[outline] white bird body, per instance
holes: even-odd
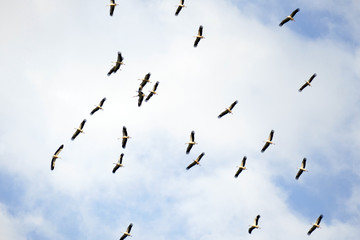
[[[184,5],[184,0],[180,0],[180,4],[177,5],[177,11],[176,9],[175,16],[177,16],[179,14],[183,7],[187,7]]]
[[[272,144],[276,145],[275,144],[272,140],[274,134],[274,130],[271,130],[271,131],[268,138],[265,142],[265,144],[262,149],[261,152],[263,152]]]
[[[321,228],[320,225],[320,223],[323,217],[322,213],[317,219],[315,223],[314,222],[311,228],[310,228],[307,234],[307,235],[311,235],[312,232],[317,228]]]
[[[51,170],[54,170],[55,166],[55,163],[58,158],[62,159],[59,157],[59,155],[62,150],[64,146],[63,143],[56,151],[52,157],[51,166]]]
[[[128,227],[125,233],[124,231],[123,234],[120,239],[121,240],[123,240],[128,236],[132,237],[131,236],[130,231],[131,231],[133,224],[131,223]]]
[[[197,142],[195,142],[195,133],[193,130],[190,135],[190,141],[184,144],[188,144],[188,146],[186,150],[186,154],[189,154],[191,149],[192,149],[193,145],[197,144]]]
[[[260,229],[259,225],[258,224],[258,220],[259,222],[260,215],[257,215],[255,219],[254,218],[254,223],[252,224],[248,230],[248,232],[250,235],[252,231],[256,228],[256,229]]]
[[[297,9],[293,11],[290,15],[283,19],[279,25],[280,27],[284,25],[286,23],[291,20],[291,21],[295,21],[294,18],[295,15],[297,15],[295,14],[301,10],[298,8]]]
[[[245,156],[244,155],[242,162],[240,166],[238,166],[238,169],[234,177],[237,178],[239,175],[243,170],[247,170],[247,168],[245,166],[247,157]]]
[[[300,176],[305,170],[305,172],[309,171],[305,168],[306,166],[306,159],[305,157],[302,161],[301,167],[297,168],[299,169],[296,175],[295,179],[298,180]]]
[[[112,172],[115,173],[116,172],[118,168],[123,167],[125,166],[122,164],[122,161],[124,154],[122,153],[119,158],[118,162],[113,164],[116,164],[115,167],[114,167]]]
[[[203,152],[194,160],[193,161],[190,165],[187,165],[189,166],[185,169],[188,170],[194,166],[196,165],[200,165],[200,161],[202,157],[203,157],[205,153]]]

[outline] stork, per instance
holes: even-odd
[[[118,168],[123,167],[124,167],[122,163],[123,158],[124,154],[122,152],[117,163],[113,163],[116,164],[112,171],[113,174],[115,174],[115,172],[116,172]]]
[[[272,141],[274,133],[274,130],[271,130],[271,131],[268,138],[265,142],[265,144],[262,149],[261,152],[264,152],[270,145],[271,144],[276,144],[273,142]]]
[[[138,93],[139,94],[133,97],[138,97],[138,107],[140,107],[145,96],[146,95],[142,92],[141,87],[140,85],[138,92],[137,90]]]
[[[221,112],[218,117],[219,119],[225,115],[229,113],[232,113],[232,110],[234,107],[238,102],[237,100],[235,101],[231,104],[229,108],[226,108],[224,112],[223,110],[222,114]]]
[[[295,15],[297,15],[295,14],[301,10],[298,8],[295,10],[288,16],[284,19],[283,19],[279,25],[280,27],[284,25],[286,23],[291,20],[291,21],[295,21],[294,18]]]
[[[131,222],[130,224],[127,228],[126,232],[124,232],[120,239],[120,240],[124,240],[127,236],[131,236],[130,237],[132,236],[130,233],[131,230],[133,225]]]
[[[318,75],[315,73],[309,78],[308,82],[307,80],[303,86],[301,86],[301,87],[298,91],[300,92],[305,88],[308,86],[312,86],[311,85],[312,80]]]
[[[251,233],[255,228],[260,229],[260,228],[258,224],[258,220],[259,222],[260,215],[257,215],[254,221],[253,226],[252,224],[248,230],[248,233],[251,234]]]
[[[86,122],[86,119],[84,119],[81,123],[79,127],[77,128],[76,129],[75,133],[72,135],[71,140],[74,140],[80,133],[84,133],[83,130],[83,128]]]
[[[189,154],[191,149],[192,149],[193,145],[197,144],[197,142],[195,142],[195,133],[193,130],[190,135],[190,140],[188,143],[184,143],[189,145],[188,146],[186,150],[186,154]]]
[[[107,75],[109,76],[113,73],[116,73],[119,69],[121,65],[124,65],[123,60],[123,56],[122,58],[121,52],[118,52],[117,62],[116,60],[115,64],[110,70]]]
[[[196,165],[200,165],[200,163],[199,163],[201,159],[204,155],[206,153],[202,152],[191,164],[187,166],[186,170],[188,170],[194,166]]]
[[[119,5],[115,3],[115,0],[110,0],[110,4],[106,6],[110,6],[110,16],[113,16],[113,11],[114,13],[115,6]]]
[[[234,177],[237,178],[239,175],[243,170],[247,170],[247,168],[245,166],[247,157],[245,155],[243,158],[240,166],[238,166],[238,169]]]
[[[320,228],[320,223],[323,217],[322,213],[317,219],[315,223],[313,225],[309,230],[307,234],[307,235],[311,235],[311,234],[316,228]]]
[[[92,115],[96,112],[101,109],[102,110],[104,109],[102,107],[103,105],[106,100],[106,98],[103,98],[97,106],[96,104],[96,107],[91,111],[90,115]]]
[[[176,6],[178,6],[176,12],[175,11],[175,16],[177,16],[179,14],[183,7],[187,7],[184,5],[184,0],[180,0],[180,4],[178,5]]]
[[[64,146],[63,143],[56,151],[53,156],[52,158],[51,165],[51,170],[54,170],[55,166],[55,162],[59,157],[60,159],[59,155],[62,150]]]
[[[123,134],[122,138],[118,138],[118,139],[122,139],[122,148],[124,148],[125,150],[126,144],[128,139],[132,137],[128,136],[127,130],[125,126],[123,126],[122,134]]]
[[[143,79],[138,79],[142,81],[140,84],[139,90],[142,90],[143,88],[146,84],[146,83],[150,82],[148,83],[151,83],[149,79],[150,79],[151,73],[147,73]]]
[[[202,35],[203,27],[201,24],[199,27],[197,36],[195,36],[196,38],[194,43],[194,47],[198,47],[197,46],[199,42],[202,38],[206,38],[203,36]]]
[[[301,166],[298,171],[296,175],[295,179],[298,180],[300,176],[304,171],[308,171],[309,170],[305,169],[306,165],[306,158],[303,158]]]
[[[153,87],[153,88],[148,95],[145,100],[146,103],[152,96],[157,94],[156,91],[159,84],[159,81],[157,81]]]

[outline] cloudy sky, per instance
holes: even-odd
[[[232,239],[357,239],[360,234],[360,113],[359,109],[360,99],[360,27],[357,20],[360,4],[358,0],[296,0],[292,1],[276,0],[185,0],[186,8],[174,17],[178,0],[119,0],[113,17],[109,17],[109,1],[57,1],[31,0],[20,2],[4,0],[0,12],[1,37],[0,42],[0,98],[2,105],[0,136],[0,225],[2,239],[119,239],[130,223],[134,224],[132,231],[134,240],[161,240],[170,239],[209,240],[221,238]],[[158,94],[139,108],[135,97],[140,81],[150,71],[152,82],[144,87],[145,94],[159,80]],[[106,76],[120,50],[125,63],[117,73]],[[324,215],[321,227],[309,237],[305,234],[320,214]],[[275,132],[274,143],[264,153],[260,151],[272,128]],[[52,156],[61,143],[64,147],[53,171],[49,168]],[[301,8],[294,21],[279,27],[279,22],[297,8]],[[83,133],[71,142],[71,135],[83,119],[87,119]],[[126,149],[121,149],[122,126],[127,127],[130,137]],[[197,143],[188,155],[184,152],[192,129]],[[199,25],[204,27],[204,38],[195,49],[193,44]],[[236,100],[239,102],[231,113],[218,120],[217,115]],[[308,170],[296,182],[295,175],[305,156]],[[298,90],[313,73],[318,73],[311,86],[299,94]],[[258,213],[260,227],[250,235],[246,231]],[[199,166],[184,170],[201,152],[206,152]],[[248,156],[245,170],[236,179],[234,175],[244,156]],[[124,152],[123,168],[112,174],[113,164]],[[90,116],[90,110],[105,97],[104,109]]]

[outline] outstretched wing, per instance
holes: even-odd
[[[122,129],[123,136],[128,136],[126,127],[124,125],[123,127],[123,131]]]
[[[223,112],[218,115],[218,117],[219,119],[228,113],[229,111],[227,109],[223,111]]]
[[[112,171],[112,173],[115,173],[120,166],[121,165],[116,164]]]
[[[255,225],[258,225],[258,220],[259,222],[260,215],[257,215],[255,219]]]
[[[146,103],[153,95],[153,93],[151,91],[146,98],[145,101]]]
[[[126,234],[123,234],[120,239],[120,240],[124,240],[127,236]]]
[[[287,18],[283,19],[279,25],[281,27],[282,26],[290,20],[290,18],[289,17],[285,17]]]
[[[130,223],[126,231],[128,232],[126,233],[130,233],[131,230],[133,225],[134,224]]]
[[[237,100],[231,104],[229,108],[231,111],[234,107],[234,106],[239,102]]]
[[[159,81],[157,81],[154,86],[152,91],[155,92],[156,91],[159,84]]]
[[[311,82],[317,75],[315,72],[310,78],[308,81],[310,84]]]
[[[121,52],[118,52],[117,63],[119,63],[120,64],[123,60],[123,56],[122,58]]]
[[[101,108],[106,100],[106,98],[104,98],[100,101],[99,105]]]
[[[237,171],[234,176],[236,179],[242,171],[243,169],[239,167]]]
[[[80,131],[78,130],[77,129],[73,135],[72,134],[71,140],[73,140],[79,135]]]
[[[301,92],[304,88],[308,86],[308,85],[307,81],[306,83],[302,85],[300,89],[297,91]]]
[[[263,152],[269,147],[270,143],[266,142],[262,149],[261,148],[261,152]]]
[[[194,43],[194,47],[198,47],[197,46],[201,38],[197,37]]]
[[[246,162],[247,158],[245,155],[242,160],[241,166],[245,167]]]
[[[196,161],[199,162],[204,155],[206,153],[202,152],[197,158]]]
[[[186,170],[188,170],[197,164],[196,163],[194,160],[190,165],[187,166]]]
[[[300,11],[300,10],[298,7],[297,9],[293,11],[290,15],[292,17],[293,17],[297,14],[296,13]]]
[[[186,150],[186,154],[190,154],[189,153],[192,148],[193,144],[188,144],[188,146]]]
[[[198,31],[198,35],[201,36],[202,36],[203,28],[202,24],[201,26],[200,24]]]
[[[298,180],[300,176],[303,172],[303,170],[299,169],[299,170],[296,175],[295,179]]]
[[[306,167],[306,161],[307,159],[305,157],[302,161],[302,163],[301,167],[304,168]]]
[[[177,16],[180,12],[182,8],[183,7],[179,5],[175,13],[175,16]]]
[[[114,72],[116,72],[116,66],[117,65],[113,66],[107,74],[109,76]]]
[[[54,155],[58,155],[62,150],[64,146],[63,143],[56,151],[54,154]]]
[[[255,227],[253,226],[251,226],[248,230],[248,232],[250,235],[254,228],[255,230]]]
[[[317,219],[316,222],[317,225],[319,225],[323,217],[322,213]]]
[[[54,170],[55,166],[56,157],[53,157],[51,163],[51,170]]]
[[[195,133],[193,130],[190,135],[190,139],[193,143],[195,140]]]
[[[313,225],[309,230],[307,234],[307,235],[311,235],[311,234],[316,228],[317,227]]]
[[[92,115],[100,109],[97,105],[91,112],[90,115]]]
[[[138,103],[138,107],[140,107],[144,98],[144,95],[141,91],[141,94],[139,96]]]
[[[272,129],[269,135],[269,139],[268,137],[269,141],[272,141],[274,133],[274,129],[273,131]]]

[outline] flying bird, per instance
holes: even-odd
[[[116,164],[112,171],[112,173],[115,173],[116,172],[118,168],[123,167],[124,167],[122,163],[122,160],[124,155],[122,152],[117,163],[113,163]]]
[[[252,224],[248,230],[248,233],[251,234],[251,233],[255,228],[259,229],[260,227],[258,225],[258,220],[259,222],[260,215],[257,215],[254,221],[253,226]]]
[[[116,60],[115,64],[110,70],[107,75],[109,76],[113,73],[114,73],[118,72],[116,71],[119,70],[120,66],[124,64],[123,62],[123,58],[120,52],[118,52],[117,62]]]
[[[271,130],[271,131],[268,138],[265,142],[265,144],[262,149],[261,152],[264,152],[270,145],[271,144],[276,144],[272,142],[273,137],[274,133],[274,130]]]
[[[139,92],[137,93],[139,94],[134,97],[138,97],[138,107],[140,107],[145,96],[146,95],[142,92],[141,88],[141,86],[137,92]]]
[[[75,133],[72,135],[71,140],[74,140],[79,134],[80,133],[84,133],[83,130],[83,128],[86,122],[86,119],[84,119],[81,123],[79,127],[77,128],[76,129]]]
[[[307,171],[307,169],[305,169],[306,165],[306,159],[305,157],[302,161],[301,167],[299,169],[296,175],[295,179],[298,180],[301,174],[305,171]]]
[[[309,80],[305,82],[305,84],[297,91],[301,92],[305,87],[310,86],[311,86],[311,83],[312,81],[317,75],[315,72],[310,78]]]
[[[60,158],[59,155],[62,150],[64,146],[63,143],[56,151],[53,156],[52,158],[51,165],[51,170],[54,170],[55,166],[55,161],[58,159],[56,158]]]
[[[184,5],[184,0],[180,0],[180,4],[179,4],[175,13],[175,16],[177,16],[180,12],[183,7],[187,7]]]
[[[100,101],[99,105],[98,105],[91,111],[90,115],[92,115],[100,109],[103,110],[102,105],[103,107],[103,105],[106,100],[106,98],[104,98]]]
[[[186,170],[188,170],[194,166],[196,165],[200,165],[200,163],[199,163],[201,159],[204,155],[206,153],[202,152],[191,164],[187,166]]]
[[[192,149],[193,145],[197,144],[195,141],[195,133],[193,130],[190,135],[190,140],[188,143],[184,143],[189,145],[188,146],[186,150],[186,154],[189,154],[191,149]]]
[[[147,83],[151,81],[149,80],[151,75],[151,73],[147,73],[143,79],[138,79],[142,81],[140,84],[139,90],[142,90],[143,88],[146,84]]]
[[[119,5],[115,3],[115,0],[110,0],[110,4],[106,6],[110,6],[110,16],[113,16],[113,11],[114,13],[115,6]]]
[[[131,236],[130,232],[132,228],[133,224],[131,222],[126,231],[127,232],[124,232],[120,239],[120,240],[124,240],[127,236]]]
[[[153,87],[153,88],[148,95],[145,100],[146,103],[154,94],[156,95],[157,94],[156,91],[159,84],[159,81],[157,81]]]
[[[220,114],[218,117],[219,119],[225,115],[229,113],[232,113],[232,110],[238,102],[237,100],[231,104],[230,107],[225,109],[226,110],[221,113]]]
[[[199,42],[202,38],[206,38],[203,36],[202,35],[203,27],[201,24],[199,27],[197,36],[196,37],[195,35],[196,39],[194,43],[194,47],[198,47],[197,46]]]
[[[284,19],[283,19],[279,25],[280,27],[284,25],[286,23],[291,20],[291,21],[295,21],[294,18],[295,15],[297,15],[295,14],[301,10],[298,8],[295,10],[288,16]]]
[[[320,228],[320,223],[323,217],[322,213],[318,218],[317,217],[316,223],[313,224],[313,225],[309,230],[307,234],[307,235],[311,235],[311,234],[316,228]]]
[[[242,160],[241,165],[239,166],[237,171],[234,177],[237,178],[239,175],[243,170],[247,170],[247,168],[245,166],[247,157],[245,155]]]
[[[122,139],[121,137],[122,141],[122,148],[124,148],[125,150],[126,144],[128,139],[132,137],[128,136],[127,130],[125,126],[123,126],[122,135],[123,133]]]

